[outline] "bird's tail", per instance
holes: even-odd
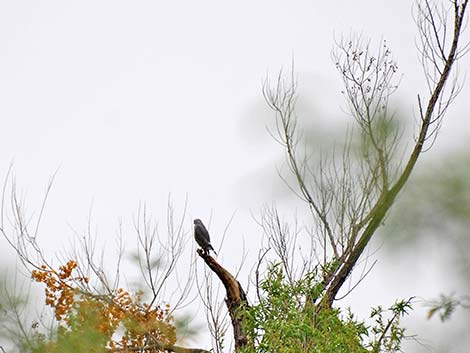
[[[210,243],[209,246],[210,250],[212,250],[215,254],[216,256],[217,254],[216,252]]]

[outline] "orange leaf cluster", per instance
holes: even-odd
[[[55,318],[60,324],[62,328],[71,330],[78,325],[93,323],[94,330],[105,338],[106,346],[113,350],[123,350],[134,349],[157,342],[163,344],[172,345],[176,342],[175,329],[170,312],[170,308],[168,304],[163,308],[142,303],[142,293],[137,293],[133,298],[125,289],[120,288],[110,295],[98,295],[85,290],[79,284],[87,284],[89,278],[71,275],[78,263],[69,260],[66,265],[60,266],[58,271],[44,265],[39,269],[33,271],[31,276],[34,280],[45,284],[46,304],[55,310]],[[145,352],[158,352],[155,350],[148,350]]]
[[[74,278],[72,276],[72,272],[77,266],[76,262],[72,261],[68,261],[66,265],[59,267],[59,272],[42,265],[40,270],[32,270],[32,278],[37,282],[43,282],[46,286],[45,293],[47,305],[53,307],[55,310],[55,316],[56,320],[61,321],[71,310],[74,300],[75,289],[73,285],[75,279],[81,281],[88,282],[88,279],[84,277]]]

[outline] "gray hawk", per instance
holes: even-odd
[[[197,243],[202,249],[205,253],[207,255],[209,255],[209,251],[212,250],[217,256],[217,254],[212,246],[210,242],[210,237],[208,232],[206,228],[200,219],[195,219],[194,222],[194,236]]]

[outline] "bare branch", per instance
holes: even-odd
[[[454,7],[454,26],[452,44],[449,50],[445,56],[445,62],[440,75],[434,87],[423,116],[418,138],[406,164],[402,172],[395,183],[388,189],[384,190],[381,196],[365,219],[367,219],[367,224],[359,239],[340,267],[340,268],[329,286],[322,303],[330,306],[347,277],[348,277],[372,236],[382,222],[398,194],[402,189],[411,174],[418,159],[423,150],[424,143],[433,132],[429,132],[430,128],[440,120],[433,119],[437,104],[441,98],[452,67],[454,66],[458,49],[458,45],[461,33],[462,25],[468,0],[467,0],[458,5],[458,1],[453,1]],[[437,112],[438,119],[441,119],[446,107]],[[428,17],[425,19],[429,22],[432,17]],[[430,14],[424,11],[424,15]],[[429,2],[425,0],[426,4]]]
[[[179,346],[160,343],[154,340],[152,343],[141,347],[132,347],[120,348],[106,349],[107,352],[143,352],[152,350],[167,351],[177,353],[211,353],[210,351],[202,349],[194,348],[187,348]]]
[[[284,81],[282,70],[279,73],[275,87],[271,87],[268,80],[265,81],[263,88],[263,95],[268,105],[276,114],[276,129],[277,141],[286,148],[287,154],[288,165],[296,180],[303,200],[307,202],[313,215],[319,219],[328,237],[331,248],[336,257],[339,257],[337,246],[332,229],[327,219],[325,210],[315,199],[306,183],[305,176],[305,164],[302,165],[296,153],[296,147],[298,142],[299,136],[296,130],[297,123],[295,113],[295,105],[297,97],[296,92],[297,86],[292,66],[290,81]]]
[[[243,324],[243,316],[241,312],[241,308],[249,306],[246,295],[240,283],[225,269],[213,258],[200,249],[197,250],[200,257],[204,260],[206,264],[220,279],[226,290],[226,297],[225,301],[231,318],[235,344],[235,350],[238,351],[245,346],[254,344],[250,340],[250,335],[245,330]]]

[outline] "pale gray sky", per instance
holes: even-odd
[[[4,175],[13,160],[16,181],[33,210],[37,210],[48,179],[59,167],[43,225],[43,246],[50,252],[58,251],[72,236],[71,228],[85,229],[90,207],[93,202],[93,218],[104,241],[112,241],[118,217],[131,219],[140,201],[147,201],[162,219],[168,194],[172,194],[176,207],[182,206],[188,194],[190,218],[208,219],[212,213],[214,232],[222,230],[233,213],[238,212],[225,248],[241,251],[239,236],[258,241],[256,227],[249,214],[275,198],[270,191],[279,185],[275,168],[282,160],[282,152],[265,131],[264,125],[269,112],[262,109],[261,84],[267,73],[276,73],[280,67],[288,67],[293,56],[299,80],[301,99],[309,103],[318,120],[324,122],[348,119],[342,111],[341,82],[330,57],[334,36],[358,32],[377,41],[386,39],[396,58],[403,77],[398,97],[402,111],[412,114],[417,93],[426,93],[414,43],[416,34],[410,1],[361,0],[357,1],[231,1],[0,1],[0,175]],[[468,114],[470,89],[466,86],[451,109],[435,150],[469,145],[464,140],[469,134]],[[390,269],[379,265],[377,271],[367,280],[369,285],[384,289],[379,302],[387,303],[400,296],[413,295],[413,289],[422,288],[422,282],[387,289],[376,281]],[[466,73],[470,60],[468,55],[460,64],[461,73]],[[238,255],[226,260],[230,266],[237,266]],[[255,190],[253,180],[260,182]]]

